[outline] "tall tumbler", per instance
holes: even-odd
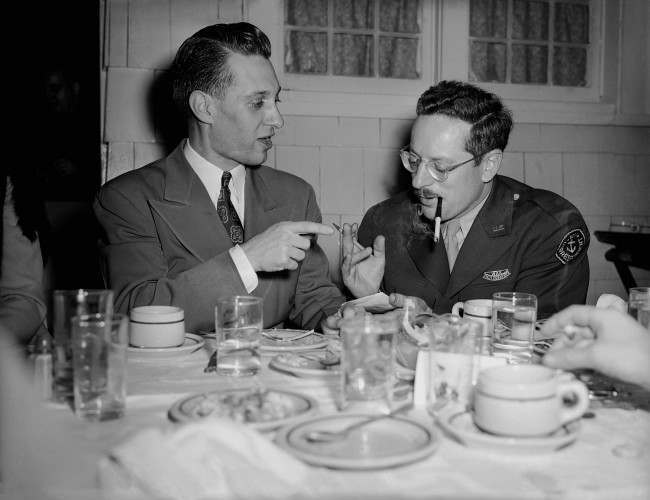
[[[129,336],[129,321],[127,316],[122,314],[92,314],[76,316],[71,319],[72,331],[74,405],[75,413],[81,418],[92,421],[108,420],[118,418],[124,414],[126,398],[126,354]]]
[[[86,289],[78,289],[76,290],[55,290],[53,296],[53,326],[54,334],[53,381],[53,397],[56,401],[70,403],[73,397],[73,364],[71,318],[75,316],[94,314],[113,315],[113,294],[112,290]]]
[[[505,357],[509,363],[515,364],[528,363],[532,362],[535,326],[537,311],[537,298],[534,294],[518,292],[498,292],[493,294],[492,301],[492,324],[493,328],[492,343],[492,354]]]

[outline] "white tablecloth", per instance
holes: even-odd
[[[650,415],[647,411],[597,408],[593,419],[583,419],[580,434],[576,442],[556,452],[535,456],[520,456],[468,448],[440,434],[442,442],[436,452],[425,460],[398,468],[374,471],[328,471],[328,496],[342,498],[559,498],[650,499]],[[250,378],[229,378],[202,372],[209,355],[205,349],[187,356],[165,359],[130,359],[128,367],[128,385],[127,414],[119,420],[91,424],[80,420],[64,405],[47,404],[44,412],[30,400],[12,390],[13,397],[3,399],[5,424],[11,418],[3,442],[22,463],[3,464],[4,490],[0,490],[0,498],[13,498],[14,491],[47,491],[45,498],[85,498],[102,497],[97,490],[97,462],[107,451],[137,431],[149,426],[166,427],[175,425],[167,419],[167,410],[176,400],[193,393],[222,388],[250,386]],[[318,399],[321,413],[335,412],[336,380],[297,378],[277,372],[265,367],[260,379],[267,386],[302,392]]]

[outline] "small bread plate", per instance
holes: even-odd
[[[338,430],[359,421],[372,417],[372,414],[343,413],[306,418],[280,429],[275,439],[278,445],[309,464],[337,469],[363,470],[380,469],[404,465],[424,459],[433,453],[439,445],[441,439],[435,429],[406,417],[389,417],[377,420],[352,431],[344,439],[328,442],[311,442],[306,439],[306,434],[314,430]]]
[[[301,336],[301,334],[307,333],[307,330],[285,329],[268,329],[263,332],[278,338],[278,340],[273,339],[266,336],[262,335],[260,341],[260,351],[265,352],[271,351],[278,352],[276,351],[287,352],[304,351],[322,348],[327,346],[329,342],[327,338],[321,334],[314,332],[306,336]],[[302,337],[295,340],[290,339],[300,336]]]
[[[228,418],[248,425],[256,430],[269,431],[285,425],[311,414],[316,411],[318,404],[315,399],[298,393],[276,389],[230,389],[228,390],[217,390],[193,395],[180,400],[173,404],[168,412],[168,418],[175,422],[185,422],[209,418]]]
[[[205,342],[202,336],[190,333],[186,333],[183,344],[179,346],[173,347],[148,348],[144,347],[137,347],[129,345],[127,349],[129,356],[154,357],[180,356],[190,354],[202,348]]]
[[[338,355],[328,350],[322,349],[321,350],[307,351],[297,353],[291,352],[279,353],[272,358],[269,363],[269,367],[277,371],[289,374],[298,377],[312,378],[325,377],[335,377],[340,376],[340,363],[336,364],[329,364],[328,361],[334,362],[336,357],[340,359]]]
[[[453,439],[468,447],[481,449],[502,454],[529,454],[550,453],[565,447],[574,442],[579,434],[580,422],[575,421],[565,425],[555,432],[547,436],[537,437],[515,437],[499,436],[482,431],[474,424],[471,411],[466,410],[456,407],[452,407],[440,413],[436,418],[437,424]]]

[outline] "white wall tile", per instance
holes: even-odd
[[[604,195],[606,197],[605,188],[602,184],[603,180],[600,177],[600,169],[598,168],[599,158],[599,154],[567,153],[562,156],[563,161],[564,183],[564,196],[573,203],[584,216],[589,215],[605,215],[609,213],[606,207],[604,207],[602,202]]]
[[[276,168],[289,172],[300,177],[311,184],[315,191],[318,203],[321,204],[320,188],[321,184],[320,180],[319,153],[319,147],[278,146],[276,149]]]
[[[230,22],[241,21],[243,18],[243,13],[242,0],[219,0],[219,17],[221,22]]]
[[[149,70],[130,68],[109,68],[107,75],[106,106],[105,142],[153,142],[155,135],[149,107],[149,98],[152,87],[154,74],[153,70]]]
[[[164,68],[169,65],[173,56],[171,49],[170,28],[170,0],[138,0],[129,4],[128,66],[142,68]]]
[[[345,214],[360,214],[363,210],[363,153],[361,149],[345,148],[321,148],[320,155],[321,177],[321,207],[323,212]]]
[[[121,142],[113,142],[108,144],[108,153],[106,177],[107,181],[127,171],[133,170],[134,166],[134,148],[132,143]]]
[[[399,148],[409,143],[410,141],[410,133],[413,121],[414,120],[392,119],[380,119],[380,145],[384,147],[393,148]]]
[[[512,131],[510,135],[506,151],[516,152],[529,151],[539,151],[540,133],[540,125],[538,124],[515,123]]]
[[[134,168],[139,168],[148,164],[165,156],[165,151],[163,145],[158,143],[134,143]]]
[[[538,146],[532,151],[567,152],[584,151],[584,149],[576,145],[575,139],[577,135],[577,126],[573,125],[540,124],[540,138]]]
[[[379,145],[379,120],[374,118],[355,118],[341,117],[339,124],[339,136],[341,145],[346,146],[352,146],[371,147]]]
[[[499,174],[511,177],[524,183],[524,161],[522,153],[514,153],[504,152],[502,162],[499,170]]]
[[[108,52],[106,61],[109,66],[125,67],[127,63],[128,15],[128,0],[113,0],[108,3],[108,40],[106,48]]]
[[[314,146],[325,146],[338,145],[338,119],[335,117],[322,117],[300,116],[294,116],[293,121],[295,144],[299,145]]]
[[[406,189],[409,185],[410,174],[403,168],[396,149],[363,149],[364,187],[364,202],[363,206],[364,212],[374,205],[386,199],[401,189]]]
[[[536,188],[545,189],[563,195],[563,184],[562,157],[560,153],[524,153],[524,161],[525,183]]]
[[[214,0],[171,0],[170,18],[171,34],[171,50],[174,55],[183,41],[200,29],[204,27],[218,22],[218,3]]]

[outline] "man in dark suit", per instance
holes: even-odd
[[[490,298],[495,291],[515,291],[533,293],[538,297],[538,318],[545,318],[569,305],[585,302],[589,279],[587,252],[589,232],[579,211],[563,197],[548,191],[533,188],[508,177],[497,175],[512,126],[511,116],[498,97],[470,84],[452,81],[443,81],[423,93],[417,104],[417,116],[411,132],[411,143],[400,151],[403,166],[412,174],[412,191],[398,194],[368,209],[358,230],[358,241],[367,248],[358,251],[352,243],[356,227],[344,226],[344,258],[342,269],[343,281],[354,296],[361,297],[382,290],[421,298],[437,313],[448,313],[455,302],[478,298]],[[434,223],[439,204],[442,224],[438,243]]]
[[[274,133],[284,125],[278,107],[279,84],[270,60],[271,46],[265,34],[249,23],[210,25],[188,38],[179,49],[172,66],[174,99],[188,118],[188,135],[168,157],[117,177],[102,188],[93,207],[105,233],[106,275],[116,295],[116,309],[123,312],[142,304],[176,305],[184,309],[188,331],[214,328],[214,304],[223,296],[250,294],[264,298],[264,327],[288,321],[302,328],[318,327],[322,317],[337,310],[344,298],[328,278],[328,262],[314,236],[331,234],[333,229],[323,224],[312,186],[296,176],[264,166]]]

